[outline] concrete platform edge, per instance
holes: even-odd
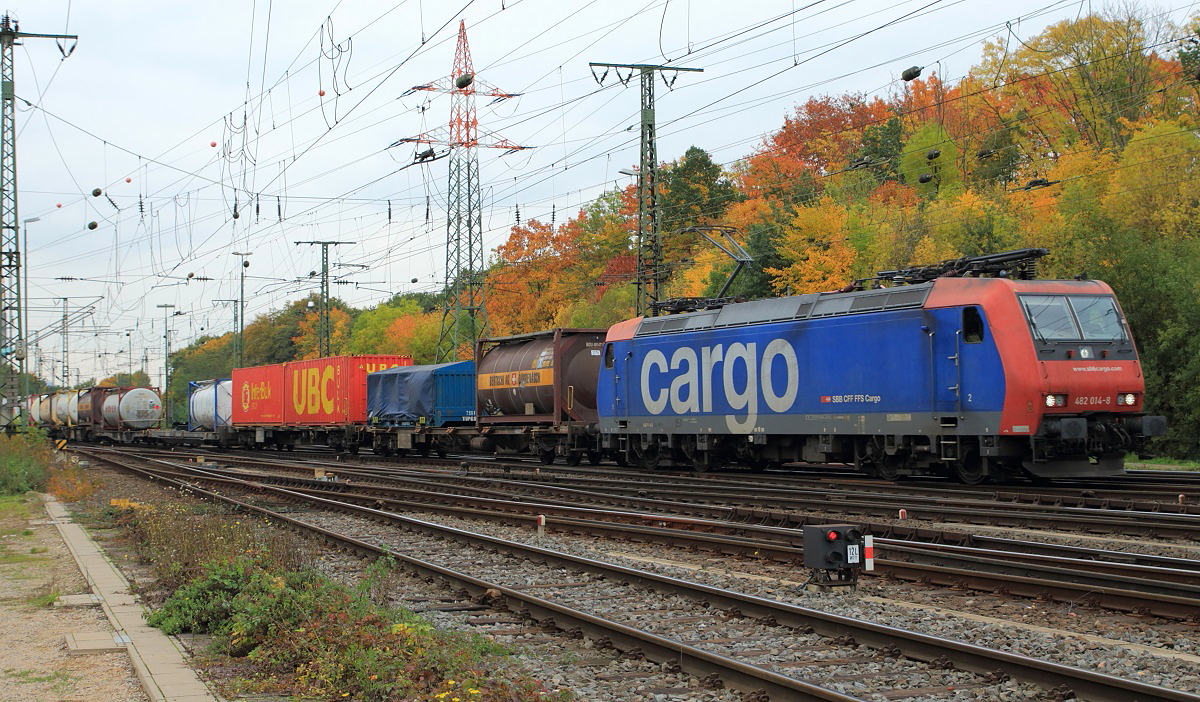
[[[97,572],[110,583],[118,583],[117,589],[129,592],[130,585],[128,581],[103,550],[96,546],[84,529],[75,524],[66,508],[53,496],[43,494],[43,501],[47,512],[93,593],[100,598],[100,605],[115,632],[125,636],[130,642],[125,647],[136,675],[144,691],[153,702],[167,702],[179,698],[219,702],[220,698],[214,695],[199,678],[195,677],[195,683],[182,686],[174,685],[172,690],[165,690],[155,681],[155,677],[146,664],[138,647],[155,646],[165,651],[172,650],[179,655],[179,670],[195,676],[194,670],[188,665],[180,643],[175,639],[155,630],[149,636],[158,637],[160,641],[144,640],[147,636],[131,637],[127,624],[122,624],[120,615],[108,599],[114,589],[111,584],[105,587],[98,581]],[[137,604],[140,620],[144,622],[145,608]],[[90,547],[87,553],[81,553],[81,547]],[[128,604],[121,603],[123,609],[128,609]]]

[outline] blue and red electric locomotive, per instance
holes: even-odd
[[[735,463],[755,467],[788,462],[847,462],[881,478],[943,472],[969,484],[1026,473],[1039,478],[1107,476],[1122,473],[1125,453],[1140,450],[1147,437],[1165,434],[1165,418],[1143,415],[1144,382],[1134,344],[1112,290],[1103,282],[1020,280],[1023,265],[1045,252],[1035,250],[949,262],[940,276],[925,268],[915,284],[753,301],[671,316],[626,321],[609,330],[598,387],[602,447],[640,465],[689,464],[701,469]],[[973,277],[988,273],[1008,273],[1003,277]]]

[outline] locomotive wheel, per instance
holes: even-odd
[[[971,450],[952,466],[952,474],[955,480],[966,485],[977,485],[986,481],[989,477],[988,463],[976,452]]]
[[[594,451],[588,450],[586,454],[587,459],[590,465],[595,466],[600,465],[602,461],[603,457],[600,451]]]
[[[548,450],[543,450],[539,451],[539,458],[542,464],[547,465],[553,464],[555,459],[555,452],[552,448]]]
[[[392,448],[385,446],[381,446],[375,449],[375,451],[378,454],[384,457],[389,457],[392,453]]]
[[[895,456],[885,456],[882,460],[878,461],[874,464],[875,476],[883,480],[894,481],[899,478],[899,469],[903,462],[902,460]]]
[[[581,464],[584,456],[583,452],[579,451],[570,451],[566,458],[566,464],[573,467]]]
[[[652,444],[651,446],[643,448],[638,440],[632,443],[635,461],[635,465],[644,469],[653,470],[657,468],[660,462],[660,453],[658,444]]]

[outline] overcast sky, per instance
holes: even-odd
[[[236,251],[252,251],[246,287],[248,320],[316,290],[321,249],[294,241],[337,240],[358,243],[331,248],[337,295],[355,307],[376,304],[395,292],[438,290],[443,283],[447,160],[412,166],[415,149],[396,140],[446,128],[451,97],[408,89],[450,75],[460,18],[465,21],[478,78],[520,96],[500,101],[477,97],[480,128],[530,149],[506,155],[496,149],[480,149],[484,240],[489,251],[503,241],[516,216],[562,222],[603,191],[632,181],[617,171],[638,163],[638,78],[623,86],[614,70],[599,86],[588,62],[665,64],[705,69],[703,73],[666,74],[656,85],[660,160],[673,160],[695,144],[726,165],[750,153],[798,104],[815,95],[853,91],[884,97],[901,89],[900,72],[914,64],[956,79],[978,61],[985,38],[1034,36],[1049,24],[1086,13],[1093,2],[946,0],[589,0],[407,0],[403,2],[228,0],[194,3],[115,0],[107,3],[38,0],[10,10],[24,32],[80,35],[69,59],[53,39],[29,39],[15,49],[17,97],[25,101],[18,110],[19,212],[29,239],[31,330],[50,329],[60,318],[64,296],[71,310],[91,304],[96,311],[69,336],[72,380],[126,371],[128,330],[137,359],[147,350],[156,382],[162,366],[163,304],[174,305],[172,348],[234,328],[232,306],[213,301],[238,297]],[[53,328],[40,341],[43,375],[60,368],[62,339]],[[1180,22],[1194,3],[1177,0],[1155,11]]]

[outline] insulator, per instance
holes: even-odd
[[[410,282],[414,284],[418,283],[418,280],[420,279],[413,277]]]
[[[997,151],[993,149],[984,149],[977,152],[976,157],[979,160],[985,160],[992,157],[992,156],[996,155]]]
[[[282,221],[282,211],[281,198],[277,195],[277,214],[279,221]]]
[[[91,221],[87,226],[89,230],[94,230],[98,228],[98,223],[95,221]]]
[[[250,262],[247,260],[243,260],[241,265],[245,268],[247,268],[250,266]]]
[[[144,199],[139,195],[139,215],[144,216],[145,212]]]
[[[516,224],[519,225],[521,224],[521,218],[519,205],[515,205],[515,216]]]
[[[922,184],[927,184],[933,180],[933,175],[928,173],[924,173],[919,176],[918,180]]]
[[[555,222],[556,216],[556,206],[552,206],[551,222],[552,226]]]
[[[257,220],[260,214],[260,203],[259,196],[256,195],[255,200],[255,215]]]
[[[392,222],[392,205],[390,201],[390,200],[387,201],[388,205],[388,222]]]
[[[473,74],[468,73],[458,76],[455,80],[455,87],[459,89],[464,89],[471,85],[473,81]]]
[[[916,79],[921,75],[923,68],[918,66],[913,66],[903,71],[901,77],[903,81],[907,82]]]
[[[925,156],[927,160],[932,160],[936,159],[940,157],[941,153],[939,149],[934,148],[927,151]]]
[[[427,224],[430,222],[431,212],[431,201],[429,196],[427,194],[426,202],[426,206],[425,221]]]
[[[102,195],[103,191],[99,188],[95,188],[92,192],[93,197],[98,197]]]

